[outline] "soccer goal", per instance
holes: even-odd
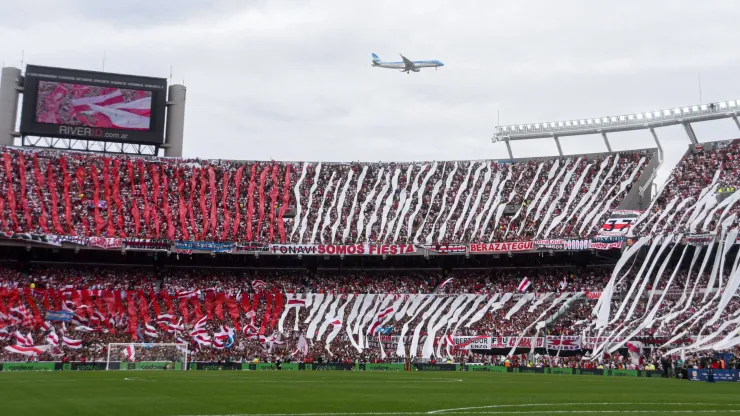
[[[109,343],[107,351],[106,370],[187,370],[189,353],[188,348],[188,344],[184,343]]]

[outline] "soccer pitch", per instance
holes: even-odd
[[[733,383],[711,383],[656,378],[560,376],[534,374],[398,372],[393,373],[310,371],[144,371],[0,373],[0,404],[4,415],[76,415],[165,416],[186,415],[339,416],[469,415],[636,414],[647,415],[690,414],[740,414],[739,386]]]

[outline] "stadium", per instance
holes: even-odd
[[[289,416],[615,413],[674,414],[730,414],[740,412],[732,382],[740,382],[740,219],[740,140],[701,141],[695,127],[722,119],[738,126],[739,100],[719,101],[630,114],[496,127],[492,145],[507,150],[504,159],[362,162],[205,159],[186,156],[186,87],[163,78],[28,64],[3,68],[0,86],[0,390],[6,414],[221,415]],[[684,131],[683,155],[660,185],[656,178],[667,163],[660,131],[670,125]],[[604,153],[564,154],[562,139],[591,134],[604,142]],[[523,140],[555,143],[557,155],[518,158],[511,145]],[[650,136],[640,149],[612,150],[619,133],[638,131]]]

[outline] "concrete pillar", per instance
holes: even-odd
[[[22,77],[20,69],[12,67],[4,67],[0,74],[0,145],[14,145],[14,138],[17,134],[15,127],[16,123],[20,90],[20,85]]]
[[[167,112],[164,155],[168,157],[182,157],[184,130],[185,107],[186,97],[186,86],[175,84],[169,86],[168,93],[167,108]]]

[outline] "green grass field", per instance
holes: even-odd
[[[315,371],[252,372],[240,371],[179,371],[64,372],[0,373],[0,406],[3,415],[75,415],[153,416],[202,415],[360,416],[364,414],[378,416],[428,415],[479,415],[622,414],[661,415],[685,413],[721,415],[740,413],[740,385],[733,383],[709,383],[649,378],[574,376],[454,372],[450,373],[427,373],[417,372],[383,373]]]

